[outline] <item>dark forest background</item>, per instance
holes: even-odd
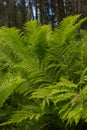
[[[53,28],[55,24],[56,25],[65,17],[70,15],[82,13],[82,17],[87,16],[87,0],[0,0],[0,26],[6,26],[10,27],[15,26],[19,28],[27,21],[32,20],[37,20],[42,24],[51,24]]]

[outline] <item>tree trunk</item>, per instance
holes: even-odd
[[[15,2],[17,1],[13,0],[9,0],[8,3],[8,24],[9,28],[11,26],[16,26],[16,3]]]
[[[80,10],[81,5],[81,1],[79,0],[73,0],[73,10],[74,14],[76,14],[80,13],[81,9]]]
[[[29,10],[30,20],[32,20],[33,19],[34,20],[33,7],[32,4],[33,6],[32,1],[33,0],[29,0]]]
[[[26,9],[25,4],[25,0],[21,0],[21,14],[22,18],[21,19],[21,25],[22,23],[21,27],[26,21]]]
[[[58,11],[57,15],[58,19],[58,22],[61,22],[65,16],[65,14],[64,1],[62,0],[57,0],[56,3],[57,1]]]
[[[3,24],[3,19],[2,21],[3,17],[3,0],[1,0],[0,3],[0,26],[4,25]]]

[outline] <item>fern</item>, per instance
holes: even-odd
[[[87,18],[85,18],[81,20],[77,23],[76,24],[77,19],[81,16],[79,15],[73,15],[75,16],[70,16],[66,18],[62,21],[57,29],[56,28],[53,36],[53,42],[61,46],[64,44],[67,44],[65,43],[70,42],[71,39],[76,35],[78,27],[85,21],[86,21]]]
[[[77,36],[78,32],[77,29],[84,20],[86,20],[86,18],[81,20],[80,22],[76,23],[75,22],[79,16],[80,15],[77,15],[72,17],[70,16],[63,21],[58,28],[53,32],[55,33],[50,36],[54,37],[51,39],[51,47],[50,47],[46,62],[47,72],[48,73],[52,76],[52,75],[55,77],[50,77],[50,79],[53,79],[53,83],[54,82],[58,81],[60,77],[64,75],[68,77],[71,80],[73,80],[73,82],[79,82],[81,74],[82,69],[85,67],[86,60],[85,61],[85,63],[81,63],[84,62],[83,57],[86,59],[86,42],[83,42],[83,40],[77,40]],[[83,53],[85,54],[82,54]]]
[[[18,123],[22,121],[23,120],[27,120],[25,119],[30,118],[30,120],[34,118],[34,116],[37,120],[41,115],[40,116],[40,111],[41,111],[39,106],[32,105],[29,105],[25,106],[20,110],[15,113],[8,122],[2,124],[2,125],[14,123],[13,122],[15,123],[16,121]],[[41,112],[41,114],[42,114],[42,113]]]
[[[42,101],[46,100],[48,104],[50,101],[54,103],[54,107],[55,106],[57,110],[59,115],[61,116],[59,117],[63,119],[61,120],[68,120],[68,123],[72,123],[74,120],[76,124],[77,123],[78,123],[80,119],[84,118],[85,120],[87,117],[82,115],[85,115],[84,111],[86,106],[85,106],[87,103],[85,98],[87,93],[86,88],[87,90],[87,86],[84,86],[84,88],[79,90],[78,92],[78,83],[77,85],[71,82],[64,78],[63,79],[62,77],[61,82],[60,82],[53,86],[49,86],[48,88],[43,88],[39,89],[38,88],[36,92],[32,93],[32,97],[30,98],[40,99],[38,100],[42,99]]]
[[[0,85],[0,108],[2,106],[9,96],[10,95],[12,94],[16,87],[17,88],[24,80],[20,78],[22,77],[17,76],[15,77],[10,77],[10,79],[5,79],[5,81],[3,81]],[[10,76],[12,76],[11,74]]]
[[[50,117],[53,116],[54,118],[57,117],[59,121],[62,119],[62,121],[67,121],[67,123],[71,123],[75,122],[76,124],[82,119],[87,122],[86,106],[87,106],[86,98],[87,92],[86,93],[87,85],[87,60],[86,44],[87,40],[83,33],[83,37],[79,39],[77,38],[79,25],[80,26],[87,18],[82,19],[78,22],[76,22],[80,15],[76,15],[74,16],[70,16],[62,21],[58,28],[52,33],[50,26],[46,25],[42,26],[35,21],[31,21],[25,24],[23,32],[15,28],[10,28],[2,27],[0,30],[0,78],[1,76],[0,85],[1,83],[0,92],[0,99],[1,111],[4,106],[8,108],[9,104],[9,100],[12,104],[10,104],[11,108],[14,108],[14,104],[17,103],[17,110],[12,109],[11,116],[0,124],[2,126],[14,123],[23,121],[28,119],[32,123],[36,122],[38,125],[41,119],[43,125],[38,129],[44,129],[47,125],[43,118]],[[10,113],[7,111],[8,114],[1,117],[5,118]],[[49,120],[46,122],[52,122],[47,118]],[[15,96],[16,93],[16,98]],[[50,124],[52,123],[47,123]]]

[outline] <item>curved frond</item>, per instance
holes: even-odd
[[[15,77],[10,77],[9,79],[5,79],[5,81],[3,81],[0,85],[0,108],[2,106],[7,99],[13,92],[24,80],[20,78],[22,77],[17,76]]]

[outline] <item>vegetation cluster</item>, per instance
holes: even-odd
[[[87,66],[87,31],[80,29],[80,25],[87,20],[87,18],[79,19],[80,15],[73,15],[75,16],[70,16],[64,19],[53,32],[50,25],[41,25],[36,21],[30,21],[25,24],[22,30],[14,28],[2,27],[0,29],[0,129],[3,130],[82,130],[82,129],[86,130],[87,126]]]

